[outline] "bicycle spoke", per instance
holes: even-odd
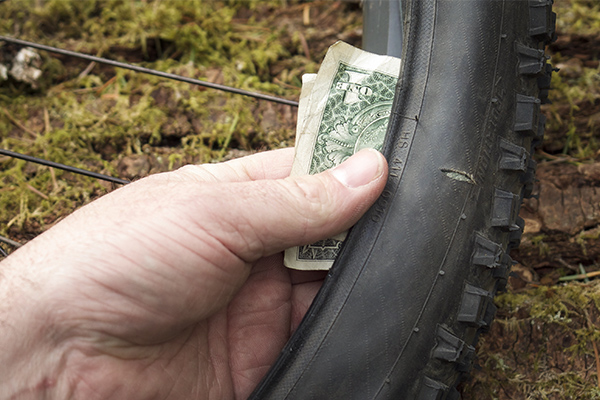
[[[208,88],[268,101],[293,107],[298,107],[298,102],[291,100],[267,94],[260,93],[215,83],[187,77],[140,66],[74,51],[59,48],[6,36],[0,34],[0,42],[10,43],[19,46],[35,48],[39,50],[107,65],[132,71],[151,75]],[[0,155],[11,157],[62,170],[118,184],[127,184],[131,181],[79,168],[0,148]],[[21,246],[22,244],[0,235],[0,259],[7,256],[13,249]]]
[[[22,244],[0,235],[0,243],[7,244],[15,248],[18,248],[22,246]],[[8,254],[6,250],[4,250],[3,246],[0,246],[0,256],[4,257],[8,257]]]
[[[127,184],[131,182],[129,181],[99,173],[75,167],[66,165],[43,159],[3,149],[0,149],[0,154],[19,159],[63,170],[70,172],[95,178],[119,184]]]
[[[104,58],[73,51],[61,49],[32,42],[22,40],[0,35],[0,41],[7,42],[38,49],[54,53],[65,55],[109,65],[165,78],[197,85],[227,92],[246,96],[277,103],[287,105],[294,107],[298,107],[298,102],[273,96],[249,91],[228,86],[186,77],[179,75],[164,72]]]
[[[0,242],[3,243],[7,244],[13,247],[18,248],[22,246],[22,244],[13,240],[10,239],[0,235]]]

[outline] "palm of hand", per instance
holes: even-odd
[[[277,254],[259,260],[252,269],[247,281],[228,306],[207,318],[188,327],[183,327],[178,331],[173,331],[171,326],[155,326],[148,331],[152,335],[146,338],[141,336],[138,328],[116,332],[109,331],[88,333],[84,338],[92,336],[95,340],[84,340],[76,345],[80,355],[73,363],[74,370],[94,373],[79,376],[85,385],[79,393],[83,398],[174,399],[188,398],[209,399],[246,399],[274,361],[305,313],[322,282],[323,274],[319,272],[288,271],[282,264],[282,254]],[[123,320],[115,326],[127,326],[130,316],[123,315]],[[150,317],[154,323],[161,324],[161,318]],[[156,332],[164,332],[164,337],[156,337]],[[116,386],[106,384],[110,382],[124,383]],[[129,307],[124,300],[123,308]],[[142,344],[147,341],[153,344]]]

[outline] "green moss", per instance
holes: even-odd
[[[261,131],[256,100],[221,93],[155,77],[96,65],[82,77],[87,62],[40,52],[43,59],[43,74],[39,89],[33,90],[24,84],[8,81],[0,84],[0,107],[8,112],[10,119],[0,111],[0,146],[82,168],[117,175],[118,162],[127,155],[147,154],[159,164],[153,171],[175,168],[187,162],[207,162],[222,159],[233,146],[246,150],[278,147],[293,137],[293,122],[277,129],[276,134]],[[151,68],[201,79],[218,79],[228,85],[293,98],[299,94],[300,77],[305,69],[315,70],[315,62],[291,54],[284,24],[277,24],[277,12],[280,2],[215,1],[65,0],[21,0],[2,3],[1,31],[13,33],[20,38],[115,59],[133,60]],[[0,233],[27,239],[63,214],[111,189],[111,185],[60,171],[54,171],[54,178],[47,167],[36,167],[20,161],[0,157]],[[285,63],[286,67],[275,77],[270,74],[273,63]],[[261,20],[252,16],[260,10]],[[11,119],[21,124],[28,132],[17,126]]]
[[[578,34],[585,35],[590,34],[595,35],[600,29],[600,4],[595,0],[555,0],[554,9],[559,16],[557,20],[557,30],[560,32],[568,32],[574,34]]]
[[[501,398],[554,399],[589,399],[600,398],[600,392],[594,369],[595,357],[592,342],[600,346],[600,329],[598,325],[600,313],[600,284],[588,284],[570,283],[551,287],[544,286],[513,293],[509,292],[497,296],[498,315],[489,335],[482,336],[478,350],[480,370],[473,373],[474,377],[465,388],[463,398],[492,399]]]
[[[540,256],[544,256],[548,254],[550,250],[548,245],[543,241],[547,237],[543,234],[541,234],[535,236],[531,238],[531,242],[534,247],[538,247]]]
[[[268,121],[261,115],[269,106],[253,99],[208,90],[187,84],[100,65],[91,68],[87,61],[41,52],[43,73],[38,90],[11,80],[0,83],[0,147],[111,175],[119,175],[125,170],[124,159],[145,154],[151,162],[151,172],[173,169],[190,162],[209,162],[222,159],[232,150],[251,151],[292,145],[294,133],[293,109],[275,105],[272,110],[277,116]],[[283,2],[279,0],[262,1],[98,0],[9,0],[0,5],[3,14],[0,29],[22,39],[138,64],[159,70],[294,99],[299,95],[302,73],[315,72],[326,48],[337,39],[313,41],[318,47],[310,59],[305,57],[298,29],[302,5],[300,1]],[[76,207],[112,189],[112,185],[67,173],[32,165],[0,156],[0,234],[27,240]],[[336,7],[336,32],[354,28],[360,21],[360,14],[348,7]],[[0,56],[9,60],[16,50],[14,46],[0,43]],[[318,29],[307,27],[302,38],[311,41],[312,36],[322,34]],[[335,4],[318,3],[325,10]],[[290,22],[293,17],[297,20],[294,28]]]

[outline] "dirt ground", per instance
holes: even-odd
[[[545,141],[536,154],[537,172],[536,197],[525,201],[521,213],[526,223],[521,246],[510,255],[516,262],[507,292],[497,298],[497,319],[480,342],[476,369],[460,387],[464,399],[600,399],[599,319],[600,290],[593,273],[600,271],[600,58],[600,5],[596,1],[557,0],[558,40],[548,47],[554,65],[560,69],[553,79],[552,104],[543,106],[547,121]],[[62,56],[42,54],[44,75],[37,89],[11,80],[0,82],[0,146],[132,180],[191,162],[207,162],[224,160],[262,150],[293,145],[296,113],[292,107],[216,93],[201,88],[162,80]],[[360,7],[356,3],[336,1],[249,3],[211,11],[212,23],[202,27],[222,39],[199,48],[200,35],[191,29],[192,21],[203,16],[182,14],[180,37],[172,35],[167,27],[144,28],[144,32],[122,30],[119,36],[104,32],[100,41],[92,22],[82,25],[74,12],[96,19],[99,10],[70,9],[59,1],[31,1],[32,14],[26,15],[9,0],[0,7],[13,7],[0,25],[1,33],[161,69],[180,74],[296,99],[302,73],[315,72],[328,46],[340,39],[360,47],[361,29]],[[22,242],[30,240],[79,206],[113,189],[115,185],[0,157],[0,235]],[[0,63],[13,58],[19,48],[6,44],[0,47]],[[145,24],[141,9],[130,11]],[[55,16],[62,22],[55,28],[51,22]]]
[[[561,69],[553,78],[552,104],[542,107],[548,119],[544,143],[535,156],[538,163],[535,197],[524,201],[521,212],[526,224],[521,246],[510,255],[518,263],[514,266],[507,293],[497,299],[498,313],[489,333],[482,338],[478,350],[478,367],[462,388],[464,399],[600,399],[599,322],[599,287],[593,277],[599,269],[600,243],[600,155],[597,144],[600,131],[599,71],[600,33],[583,29],[574,29],[573,25],[559,24],[558,39],[548,47],[554,66]],[[559,21],[580,6],[584,2],[556,2]],[[598,11],[597,3],[587,2],[594,12]]]

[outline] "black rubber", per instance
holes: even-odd
[[[507,249],[518,244],[524,223],[517,215],[522,198],[531,194],[536,163],[531,160],[532,149],[542,137],[544,120],[539,105],[546,102],[552,68],[547,65],[543,47],[554,38],[554,17],[551,0],[404,0],[403,7],[405,20],[403,64],[384,152],[391,170],[386,188],[377,202],[352,230],[339,257],[303,321],[251,399],[403,399],[436,400],[460,398],[454,386],[471,367],[478,335],[490,325],[496,310],[492,297],[505,285],[512,262]]]

